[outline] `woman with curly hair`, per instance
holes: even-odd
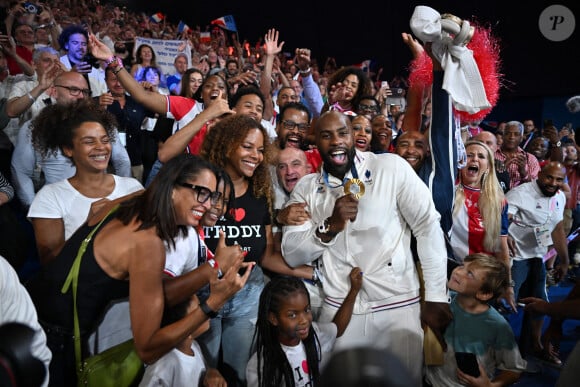
[[[271,154],[269,139],[265,129],[255,120],[248,115],[240,113],[221,119],[207,134],[202,145],[200,156],[226,171],[234,183],[235,199],[229,203],[229,216],[221,218],[214,227],[204,227],[205,242],[210,250],[214,252],[219,240],[219,229],[226,231],[226,244],[239,244],[246,254],[245,260],[257,262],[245,286],[238,294],[228,301],[211,322],[210,330],[198,338],[210,367],[219,368],[229,382],[233,379],[245,385],[245,369],[251,353],[253,331],[258,311],[258,301],[264,285],[263,266],[272,269],[272,262],[284,262],[279,252],[275,251],[272,230],[272,182],[268,166],[270,162]],[[223,364],[217,364],[221,348]],[[226,369],[235,370],[235,375],[227,375]]]
[[[35,196],[28,213],[34,228],[37,246],[41,262],[45,264],[54,259],[68,239],[87,218],[87,216],[105,202],[143,189],[142,185],[134,178],[122,177],[107,173],[115,132],[116,120],[111,114],[102,109],[91,100],[81,100],[68,106],[52,105],[47,107],[32,121],[32,142],[43,157],[54,154],[59,150],[75,165],[77,171],[71,178],[45,185]]]
[[[363,70],[353,66],[348,66],[338,70],[331,75],[328,82],[328,103],[323,107],[322,111],[333,110],[337,110],[341,112],[354,112],[356,111],[363,96],[373,95],[373,88],[370,80]]]

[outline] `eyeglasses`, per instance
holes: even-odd
[[[360,104],[359,105],[358,107],[360,111],[377,111],[378,106],[374,105],[370,105]]]
[[[200,203],[205,203],[209,199],[211,199],[211,204],[214,205],[220,200],[222,193],[217,191],[213,192],[206,187],[187,183],[180,183],[179,185],[183,187],[192,189],[193,191],[197,193],[197,201]]]
[[[91,90],[89,89],[81,89],[76,87],[72,87],[61,85],[54,85],[54,87],[59,87],[64,88],[68,90],[71,96],[80,96],[78,95],[82,92],[85,98],[86,97],[90,96],[91,92]]]
[[[284,129],[289,130],[293,130],[297,127],[299,132],[304,133],[308,130],[309,126],[309,124],[299,124],[289,120],[283,120],[282,122]]]

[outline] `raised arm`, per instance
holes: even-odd
[[[274,29],[269,29],[265,36],[265,65],[263,71],[261,72],[260,89],[266,101],[264,106],[263,119],[270,121],[273,115],[272,82],[271,81],[274,58],[277,54],[281,52],[284,44],[284,42],[278,43],[279,32]]]
[[[189,143],[192,139],[206,123],[228,113],[234,113],[229,107],[227,100],[222,97],[222,91],[216,99],[212,100],[208,106],[191,121],[185,126],[176,132],[168,138],[158,152],[158,157],[160,161],[164,163],[179,154],[183,153]]]
[[[324,104],[320,90],[312,75],[311,62],[311,50],[307,48],[298,48],[296,51],[296,63],[299,69],[302,86],[305,100],[313,118],[319,117]]]
[[[159,93],[145,90],[131,75],[128,70],[123,67],[120,61],[115,60],[107,65],[114,67],[114,73],[127,92],[136,100],[150,110],[159,114],[167,114],[167,97]],[[95,57],[106,62],[111,61],[114,56],[110,49],[93,34],[89,34],[89,40],[88,44],[91,54]]]

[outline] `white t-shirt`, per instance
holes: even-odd
[[[544,240],[541,236],[550,236],[555,227],[562,221],[566,200],[563,192],[559,191],[552,197],[545,196],[540,190],[536,180],[520,185],[510,190],[505,196],[508,203],[508,214],[512,215],[513,220],[508,229],[509,235],[514,239],[516,248],[513,260],[520,260],[543,257],[546,253],[552,239]]]
[[[65,240],[68,240],[73,233],[86,221],[92,203],[102,198],[90,198],[83,195],[74,188],[67,179],[54,183],[45,185],[41,189],[35,196],[28,213],[28,218],[62,218],[64,223],[65,231]],[[112,200],[142,189],[142,184],[134,178],[124,177],[113,175],[115,182],[115,187],[111,193],[105,198]]]
[[[205,362],[200,347],[194,340],[191,347],[194,353],[193,357],[184,353],[177,349],[173,349],[154,363],[146,367],[144,375],[138,387],[153,387],[164,386],[168,387],[175,386],[202,386],[203,384],[200,379],[206,369]]]
[[[280,344],[290,364],[293,374],[296,387],[304,387],[312,385],[308,371],[305,348],[301,341],[297,346],[291,347]],[[336,340],[337,332],[337,326],[333,323],[321,323],[313,322],[312,325],[318,337],[321,347],[319,370],[321,370],[329,359]],[[254,353],[249,360],[246,370],[247,387],[258,387],[257,357],[257,353]]]

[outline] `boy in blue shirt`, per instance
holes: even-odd
[[[478,386],[482,385],[505,386],[516,382],[526,367],[526,361],[522,359],[511,326],[501,314],[488,304],[503,294],[509,283],[508,269],[505,264],[494,257],[486,254],[479,253],[466,256],[463,265],[454,269],[448,282],[448,286],[451,291],[452,299],[450,306],[454,318],[444,333],[448,349],[444,354],[444,364],[440,366],[427,366],[425,380],[433,386]],[[475,377],[459,370],[455,356],[455,352],[468,352],[476,355],[479,371],[479,377]]]

